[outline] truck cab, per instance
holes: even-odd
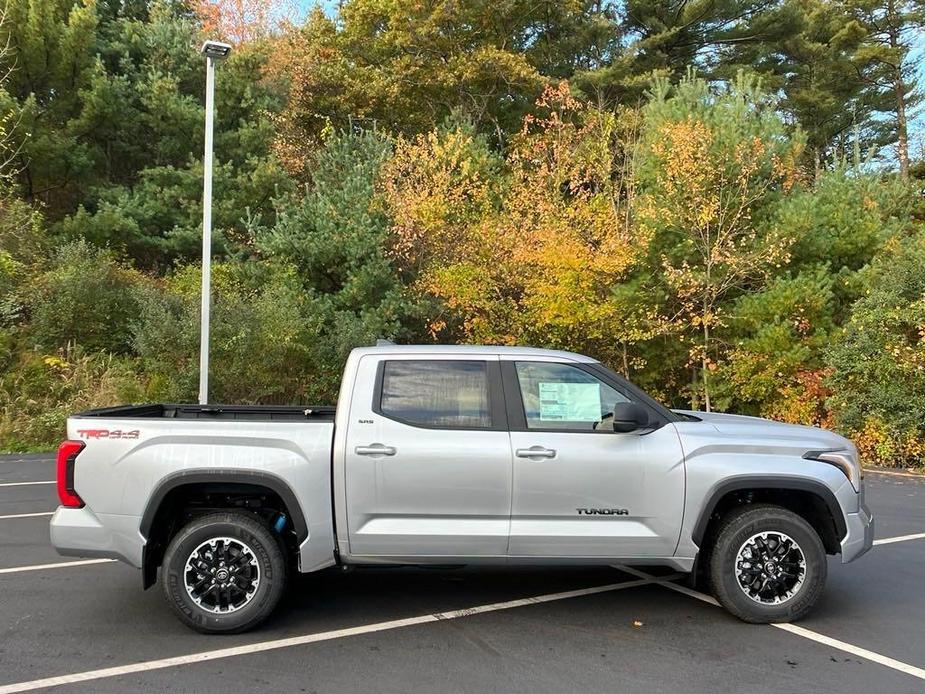
[[[446,563],[455,559],[597,561],[619,558],[656,559],[688,571],[691,563],[674,557],[682,524],[685,476],[683,452],[677,432],[667,424],[681,419],[585,356],[529,348],[404,348],[356,350],[350,359],[339,400],[350,405],[338,412],[334,448],[335,492],[339,551],[345,560],[360,562]],[[614,435],[613,416],[616,407],[633,403],[641,421],[626,432]]]

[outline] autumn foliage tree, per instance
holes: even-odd
[[[202,30],[205,35],[238,44],[267,38],[276,30],[296,21],[301,13],[297,0],[195,0],[195,10],[202,23]]]
[[[699,370],[699,383],[693,389],[693,400],[702,395],[704,408],[712,409],[710,375],[715,370],[722,351],[717,332],[725,326],[727,299],[736,293],[760,287],[775,266],[780,267],[787,259],[792,239],[787,230],[775,225],[769,211],[776,199],[792,187],[797,178],[801,139],[784,134],[783,124],[774,112],[774,103],[743,77],[727,89],[714,94],[703,80],[689,77],[672,90],[663,82],[658,82],[646,110],[635,217],[640,228],[656,237],[654,246],[664,278],[674,301],[674,318],[700,335],[691,341],[690,365]]]
[[[622,364],[619,349],[640,336],[640,328],[619,311],[619,305],[611,300],[613,289],[645,251],[647,241],[626,221],[626,179],[616,173],[627,164],[621,124],[615,114],[596,111],[574,98],[564,84],[546,90],[537,102],[537,114],[527,117],[504,162],[491,154],[484,141],[467,128],[457,126],[399,142],[395,155],[383,171],[383,194],[394,220],[394,246],[420,291],[441,298],[448,311],[431,324],[434,334],[456,334],[465,341],[511,344],[527,342],[571,349],[583,347]]]

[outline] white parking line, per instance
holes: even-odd
[[[907,541],[921,539],[925,539],[925,533],[916,533],[918,534],[913,534],[880,539],[873,542],[874,545],[881,545]]]
[[[280,639],[162,659],[148,661],[0,686],[0,694],[10,694],[44,688],[119,676],[245,655],[395,629],[410,626],[456,619],[475,615],[625,589],[653,583],[660,579],[650,578],[556,593],[548,594],[401,619]]]
[[[50,481],[36,481],[18,482],[14,482],[0,483],[0,487],[30,486],[37,485],[51,485],[56,484],[56,480]]]
[[[38,517],[49,516],[53,515],[54,512],[42,512],[38,513],[28,513],[18,514],[4,515],[0,516],[0,520]]]
[[[0,569],[0,574],[7,574],[34,571],[52,569],[66,568],[96,564],[105,563],[111,563],[117,561],[114,559],[93,559],[53,563],[36,565],[12,567],[4,568]]]
[[[851,654],[877,663],[920,679],[925,680],[925,669],[917,667],[889,657],[824,635],[794,624],[784,623],[776,623],[771,626]]]
[[[920,679],[925,680],[925,669],[914,666],[878,653],[825,635],[797,625],[786,623],[771,623],[770,626],[882,665]],[[656,584],[715,606],[720,605],[713,597],[680,585],[663,580],[657,580]],[[643,578],[651,575],[628,566],[614,565],[617,569],[638,577]],[[894,540],[901,541],[901,537]]]

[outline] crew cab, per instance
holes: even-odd
[[[61,555],[116,558],[140,569],[145,589],[160,580],[167,601],[186,624],[202,632],[238,632],[254,627],[274,610],[291,571],[312,572],[339,565],[578,564],[660,565],[704,577],[720,602],[737,617],[750,622],[788,621],[805,615],[824,589],[828,554],[840,554],[842,563],[857,559],[872,546],[873,519],[866,506],[857,450],[849,440],[824,430],[735,415],[671,411],[594,359],[573,353],[532,348],[475,346],[382,346],[355,349],[347,360],[336,408],[159,404],[101,409],[71,416],[58,456],[58,490],[61,504],[51,519],[51,540]]]

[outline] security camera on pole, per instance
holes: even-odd
[[[208,401],[209,336],[210,314],[211,242],[211,223],[214,99],[215,63],[227,57],[231,51],[231,45],[215,41],[206,41],[201,48],[201,52],[207,59],[206,86],[204,170],[202,272],[201,307],[200,377],[199,386],[199,403],[205,405]]]

